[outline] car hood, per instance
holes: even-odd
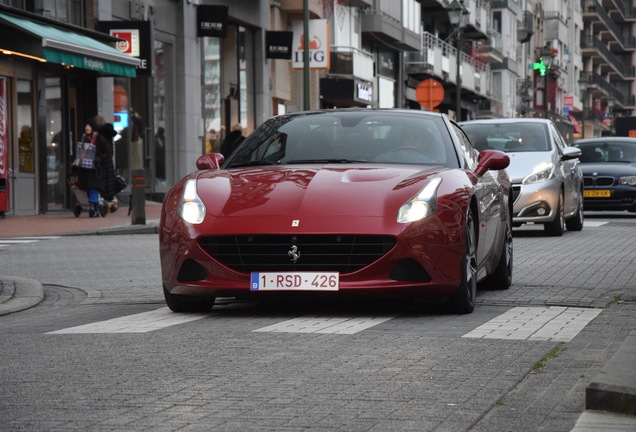
[[[538,166],[552,161],[552,152],[509,152],[505,153],[510,157],[510,164],[506,170],[510,178],[512,183],[520,183],[527,176],[535,171]]]
[[[636,164],[629,164],[623,163],[612,162],[608,163],[581,163],[580,166],[584,175],[591,175],[595,176],[602,175],[621,176],[636,175]]]
[[[370,164],[344,167],[335,165],[315,166],[286,166],[250,168],[201,172],[198,177],[197,192],[206,206],[208,214],[218,217],[281,216],[299,215],[326,216],[385,216],[388,210],[394,212],[407,200],[421,190],[432,176],[439,172],[439,167],[426,167],[405,165],[380,167]]]

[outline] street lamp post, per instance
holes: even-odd
[[[580,90],[582,97],[582,126],[581,130],[582,132],[582,138],[585,138],[585,123],[587,112],[586,113],[587,97],[587,90],[588,82],[584,73],[581,73],[578,83],[579,83]]]
[[[309,45],[309,4],[308,0],[304,0],[303,3],[303,71],[303,106],[305,110],[309,110],[311,108],[310,77],[310,68]]]
[[[554,59],[554,55],[552,51],[547,44],[546,44],[541,53],[540,61],[544,66],[543,72],[544,74],[544,104],[545,118],[548,119],[549,117],[549,85],[550,71]],[[547,59],[547,64],[546,61],[546,57]]]
[[[608,109],[608,115],[610,123],[609,126],[610,130],[610,134],[614,135],[614,118],[613,111],[615,103],[615,98],[611,96],[608,96],[606,100],[607,105]]]
[[[464,5],[464,1],[453,0],[447,8],[450,23],[454,28],[457,33],[456,38],[456,50],[457,54],[456,63],[456,119],[457,121],[461,120],[461,72],[460,68],[461,64],[461,47],[463,32],[463,30],[467,23],[469,15],[469,12]]]

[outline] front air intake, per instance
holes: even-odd
[[[336,271],[344,274],[356,271],[376,261],[388,252],[397,242],[392,236],[359,235],[239,235],[235,236],[222,236],[204,237],[199,240],[199,244],[211,257],[233,270],[244,273],[271,271]]]

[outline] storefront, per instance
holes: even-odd
[[[0,179],[0,194],[4,183],[5,213],[19,215],[37,214],[71,207],[71,198],[67,182],[74,146],[86,120],[99,114],[98,88],[101,77],[122,77],[126,80],[135,76],[139,61],[118,51],[112,46],[117,39],[104,34],[57,22],[37,15],[0,9]]]

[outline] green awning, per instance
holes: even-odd
[[[0,49],[15,51],[52,62],[94,71],[106,75],[113,75],[131,77],[136,77],[136,68],[139,64],[140,60],[122,53],[115,48],[90,37],[77,33],[26,19],[0,13],[0,23],[9,25],[3,27],[0,33]],[[21,32],[23,37],[16,42],[15,30]],[[28,37],[24,38],[25,32]]]

